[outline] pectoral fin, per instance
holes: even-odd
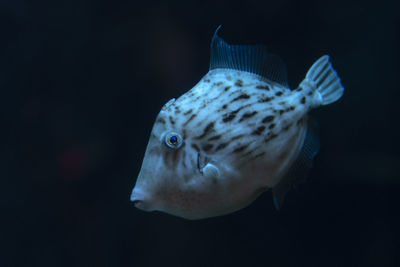
[[[211,163],[207,163],[205,167],[202,170],[202,172],[205,177],[214,178],[219,178],[220,174],[218,167],[217,167]]]

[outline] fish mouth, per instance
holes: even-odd
[[[136,207],[140,206],[142,204],[143,200],[138,199],[134,199],[132,200],[131,198],[131,201],[135,206]]]
[[[130,200],[134,205],[137,208],[142,210],[146,210],[145,200],[146,200],[145,194],[139,190],[135,189],[131,192]]]

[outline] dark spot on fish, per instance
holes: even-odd
[[[268,116],[266,116],[262,121],[262,123],[265,123],[273,121],[274,117],[275,116],[270,115]]]
[[[194,149],[198,152],[200,152],[200,148],[195,144],[191,144],[191,147]]]
[[[256,89],[265,90],[269,91],[270,89],[270,87],[266,85],[258,85],[257,84]]]
[[[303,90],[303,88],[301,87],[300,87],[295,90],[299,92]]]
[[[232,112],[230,113],[225,115],[223,119],[223,123],[224,121],[225,123],[230,121],[234,119],[236,116],[236,114]]]
[[[202,134],[199,136],[195,138],[197,139],[201,139],[205,137],[208,133],[214,129],[215,122],[210,122],[204,129]]]
[[[203,151],[207,152],[208,151],[212,149],[213,148],[213,144],[207,144],[202,147]]]
[[[184,128],[182,136],[185,141],[187,134],[186,136],[186,131]]]
[[[242,134],[238,135],[232,138],[231,141],[233,141],[238,139],[244,136],[245,135]]]
[[[239,79],[239,81],[238,79],[235,83],[235,86],[242,87],[243,85],[243,81]]]
[[[259,103],[263,103],[268,102],[274,99],[273,97],[265,97],[258,100]]]
[[[231,87],[232,86],[226,86],[224,89],[225,92],[229,90]]]
[[[209,138],[208,141],[212,141],[219,140],[221,137],[221,135],[216,135],[214,136]]]
[[[224,104],[222,107],[222,109],[226,109],[227,108],[227,104]]]
[[[213,86],[219,86],[223,84],[223,82],[221,81],[214,83]]]
[[[230,121],[234,119],[235,118],[237,113],[246,106],[243,106],[241,107],[236,110],[231,112],[224,115],[223,122],[225,122],[225,123]]]
[[[262,156],[265,155],[266,152],[262,152],[257,154],[253,157],[254,159]]]
[[[241,155],[242,159],[243,158],[249,157],[252,153],[253,155],[253,153],[256,149],[249,151],[244,154]]]
[[[285,105],[286,103],[286,101],[282,101],[278,103],[281,105]]]
[[[156,123],[160,123],[165,124],[166,122],[164,118],[160,117],[156,120]]]
[[[311,96],[313,93],[313,91],[310,91],[308,94],[308,96]]]
[[[287,107],[286,109],[280,111],[281,114],[287,112],[292,111],[296,108],[293,106],[289,106],[291,107]]]
[[[247,145],[243,145],[233,150],[233,153],[237,153],[241,152],[246,149],[248,145],[246,144]]]
[[[231,103],[241,99],[248,99],[251,97],[249,95],[245,94],[241,94],[241,95],[235,98],[231,101]]]
[[[185,116],[190,114],[191,112],[192,114],[193,109],[191,109],[187,111],[182,115],[186,115]]]
[[[258,112],[256,111],[252,111],[254,112],[248,112],[243,115],[239,121],[240,122],[248,118],[250,118],[257,114]]]
[[[301,99],[301,104],[305,104],[306,102],[306,98],[303,96]]]
[[[224,148],[229,144],[227,143],[222,143],[218,145],[215,149],[215,151],[218,151]]]
[[[269,129],[273,129],[276,125],[277,124],[272,123],[269,127]]]
[[[190,118],[182,125],[185,126],[192,120],[196,117],[196,114],[192,114]]]
[[[204,109],[206,107],[207,103],[206,101],[203,101],[202,106],[201,105],[200,110]]]
[[[204,79],[204,82],[209,83],[212,81],[209,79]]]
[[[202,95],[198,95],[192,102],[197,102],[200,98],[204,97]]]
[[[252,133],[252,135],[261,135],[265,129],[267,127],[263,126],[258,127],[256,130],[255,129]]]
[[[279,135],[273,134],[269,135],[266,139],[265,137],[265,141],[266,143],[273,139],[277,137]]]
[[[230,81],[232,80],[232,77],[229,75],[227,75],[226,78],[229,82]]]
[[[280,91],[278,91],[278,93],[277,91],[275,95],[278,96],[280,96],[284,93]]]
[[[279,110],[279,114],[282,115],[285,111],[286,110]]]
[[[175,124],[175,122],[172,116],[169,116],[170,123],[173,125]]]
[[[283,131],[288,131],[292,125],[290,124],[288,125],[283,128]]]

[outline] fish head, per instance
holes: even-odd
[[[223,208],[223,200],[229,199],[228,192],[222,178],[229,176],[229,165],[222,160],[216,160],[203,152],[194,143],[196,132],[195,127],[185,127],[184,123],[180,122],[175,112],[174,104],[167,104],[158,115],[152,130],[143,161],[136,183],[131,195],[131,200],[137,208],[147,211],[160,211],[188,219],[197,219],[219,215]]]

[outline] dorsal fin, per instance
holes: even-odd
[[[268,53],[266,48],[261,45],[230,45],[224,41],[221,37],[218,36],[218,32],[221,27],[219,25],[212,39],[211,44],[210,70],[223,68],[244,71],[261,76],[264,80],[275,82],[287,87],[288,87],[288,82],[286,68],[284,63],[278,56]]]

